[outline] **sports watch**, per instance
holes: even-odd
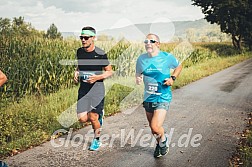
[[[176,77],[175,76],[171,76],[172,80],[175,81],[176,79]]]

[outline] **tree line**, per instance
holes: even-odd
[[[34,36],[35,37],[39,37],[53,39],[63,39],[62,35],[58,30],[58,29],[54,23],[52,23],[46,32],[42,31],[39,31],[32,27],[31,23],[28,23],[24,21],[24,17],[20,17],[14,17],[13,20],[12,20],[8,18],[4,18],[0,17],[0,32],[2,37],[14,37],[18,36],[25,37],[30,37]]]
[[[242,48],[242,43],[250,49],[248,50],[252,50],[252,18],[251,20],[252,12],[252,1],[250,0],[191,0],[193,1],[193,5],[198,6],[201,8],[206,20],[212,24],[217,23],[220,27],[221,31],[225,33],[230,34],[232,37],[233,46],[239,50],[243,49]]]

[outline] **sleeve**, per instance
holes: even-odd
[[[142,74],[142,70],[140,58],[137,59],[136,68],[136,74]]]
[[[77,62],[76,67],[78,67],[79,70],[79,63],[80,65],[79,60],[79,55],[80,49],[81,48],[77,49],[75,57]]]
[[[96,55],[94,56],[98,56],[100,60],[99,64],[101,67],[105,67],[109,65],[110,63],[107,55],[105,51],[98,47],[95,47],[95,53]]]
[[[109,60],[106,53],[105,55],[104,53],[103,57],[102,62],[103,60],[103,67],[105,67],[109,65],[110,64]]]
[[[77,49],[76,54],[75,56],[77,57],[75,57],[77,61],[79,57],[79,50],[81,49]]]
[[[180,64],[179,60],[174,56],[172,55],[170,55],[170,61],[171,59],[170,63],[171,61],[170,68],[174,69],[178,67]]]

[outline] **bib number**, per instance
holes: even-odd
[[[158,89],[158,87],[156,86],[152,86],[148,85],[148,90],[152,92],[156,92]]]
[[[156,94],[158,91],[158,84],[156,83],[148,83],[147,87],[146,88],[146,92],[150,94]]]
[[[95,74],[94,73],[88,72],[80,72],[80,80],[83,82],[87,82],[85,81],[90,78],[88,77]]]

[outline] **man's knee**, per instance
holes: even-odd
[[[82,123],[84,123],[88,121],[88,119],[84,117],[80,117],[82,118],[79,118],[79,121]]]
[[[79,121],[83,123],[87,122],[88,121],[88,117],[86,112],[82,112],[84,113],[79,113],[78,116]]]
[[[98,119],[99,115],[96,113],[91,112],[88,114],[88,118],[90,122],[94,122],[98,121]]]
[[[151,125],[151,130],[153,134],[159,134],[160,130],[161,127],[156,125]]]

